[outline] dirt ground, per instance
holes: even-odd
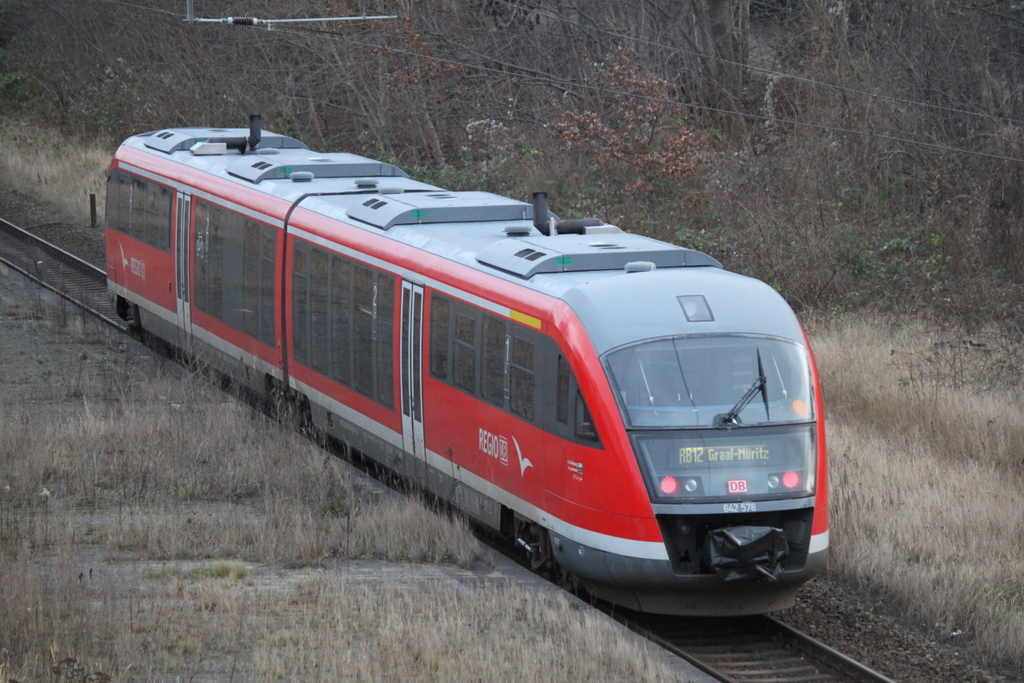
[[[940,640],[929,639],[918,625],[905,623],[898,614],[890,613],[887,602],[838,582],[827,572],[804,588],[795,607],[777,615],[784,621],[894,679],[908,683],[928,683],[936,681],[1024,682],[1024,674],[1009,672],[996,673],[977,667],[957,635],[951,634]],[[71,334],[26,322],[41,305],[30,291],[0,275],[0,285],[8,301],[5,311],[0,312],[0,368],[8,396],[17,395],[17,386],[31,388],[32,400],[39,401],[39,418],[51,411],[69,410],[80,403],[75,397],[74,386],[84,372],[104,372],[103,367],[130,362],[156,370],[167,362],[133,342],[117,338],[104,330],[92,329],[89,322],[76,322],[73,309],[57,316],[85,328],[88,333]],[[0,191],[0,216],[22,227],[32,227],[38,235],[98,265],[103,265],[103,232],[71,223],[29,198]],[[79,358],[75,372],[68,370],[67,358]],[[366,575],[381,574],[381,568],[374,566]]]

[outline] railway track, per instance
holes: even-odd
[[[91,316],[106,324],[123,331],[128,329],[117,315],[107,291],[106,282],[106,273],[101,269],[7,221],[0,219],[0,261],[29,279],[78,307]]]
[[[599,604],[599,608],[632,630],[689,662],[713,678],[728,683],[889,683],[893,681],[769,616],[727,619],[689,618],[638,614]],[[129,334],[128,326],[120,321],[107,292],[105,271],[0,218],[0,261],[104,323]],[[507,547],[497,547],[497,551],[510,555],[516,551]]]
[[[737,618],[684,618],[659,615],[611,615],[631,629],[694,665],[715,679],[728,683],[894,683],[890,679],[772,617],[764,616]]]

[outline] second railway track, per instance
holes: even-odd
[[[107,325],[123,330],[127,329],[117,315],[107,291],[106,274],[102,269],[5,220],[0,219],[0,260],[26,277],[77,306]]]
[[[668,616],[624,614],[608,607],[607,612],[628,627],[676,655],[685,659],[715,679],[730,683],[892,683],[889,679],[813,639],[769,617],[701,619]],[[0,261],[106,324],[128,333],[128,327],[120,321],[108,295],[104,270],[0,218]]]

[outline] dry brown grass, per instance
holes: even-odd
[[[964,638],[991,660],[1024,666],[1024,573],[1020,572],[1024,551],[1024,516],[1019,505],[1024,496],[1024,416],[1020,408],[1019,388],[1003,375],[1000,388],[989,381],[997,347],[965,347],[919,323],[890,326],[879,320],[843,319],[820,325],[812,340],[821,366],[829,429],[832,475],[833,552],[830,565],[834,573],[879,595],[941,638]],[[950,352],[966,356],[950,361]]]
[[[0,182],[7,188],[33,196],[59,207],[66,215],[82,224],[89,224],[89,194],[96,194],[98,216],[102,219],[105,197],[105,172],[116,145],[104,140],[88,144],[72,141],[59,133],[32,125],[8,120],[0,120]]]
[[[321,680],[519,680],[523,675],[546,680],[676,680],[651,647],[623,638],[619,629],[562,594],[480,584],[491,562],[462,520],[435,514],[415,500],[383,492],[308,441],[240,405],[202,380],[160,363],[135,358],[77,329],[62,329],[57,318],[26,313],[7,323],[18,333],[40,338],[23,364],[51,374],[43,381],[6,386],[0,397],[0,572],[0,680],[88,682],[168,679],[263,680],[275,678]],[[47,371],[41,361],[54,332],[63,367]],[[484,571],[440,567],[404,571],[389,563],[445,563]]]

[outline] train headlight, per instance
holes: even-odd
[[[780,483],[779,477],[775,475],[768,476],[767,484],[768,488],[772,490],[777,489]]]
[[[692,478],[691,479],[687,479],[684,486],[687,492],[694,493],[692,492],[696,491],[699,485],[698,481]]]
[[[666,476],[661,479],[660,485],[660,489],[663,494],[672,495],[678,492],[679,486],[677,479],[671,476]]]
[[[794,489],[800,485],[802,478],[799,472],[789,471],[782,475],[782,483],[785,488],[790,489]]]

